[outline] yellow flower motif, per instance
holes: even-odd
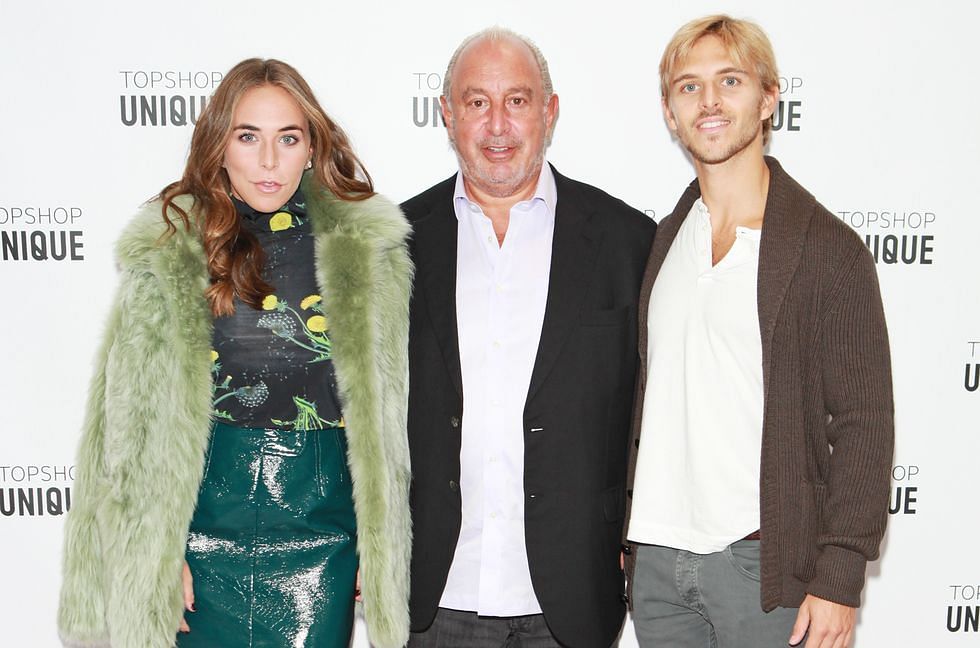
[[[292,227],[292,215],[287,212],[278,212],[271,217],[269,222],[270,230],[274,232],[288,229],[288,228]]]
[[[270,294],[265,297],[262,302],[262,309],[268,311],[273,310],[277,307],[278,303],[278,299],[276,295]]]
[[[219,353],[216,351],[212,349],[210,352],[210,356],[211,360],[212,363],[216,361],[219,357]]]
[[[309,295],[301,301],[300,305],[303,310],[309,309],[313,305],[320,302],[322,299],[320,295]]]
[[[328,328],[327,319],[321,315],[315,315],[307,320],[307,326],[311,332],[324,333]]]
[[[345,428],[346,426],[345,420],[343,416],[342,416],[338,424],[338,427],[341,428]]]

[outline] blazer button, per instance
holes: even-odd
[[[458,483],[454,480],[449,481],[449,486],[452,491],[457,491],[458,489]]]
[[[453,428],[459,428],[460,424],[460,419],[456,416],[452,416],[450,420],[450,423]]]
[[[627,594],[623,593],[620,597],[621,602],[628,605],[629,603],[629,598]]]
[[[634,444],[636,448],[639,448],[640,444],[640,440],[638,437],[636,440],[635,438]]]
[[[632,499],[633,497],[633,489],[629,489],[628,488],[627,493],[628,498]]]
[[[632,554],[632,550],[630,545],[624,544],[621,548],[623,554],[626,555],[630,555]]]

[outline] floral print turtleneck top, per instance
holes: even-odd
[[[282,209],[272,213],[258,212],[242,201],[232,198],[244,228],[255,235],[267,256],[262,277],[275,288],[263,301],[259,311],[235,299],[234,315],[215,318],[212,348],[213,414],[216,421],[243,428],[309,430],[344,426],[337,393],[328,320],[314,275],[314,239],[302,193],[298,190]]]

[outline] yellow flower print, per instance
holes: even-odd
[[[301,301],[300,306],[303,310],[309,309],[313,305],[320,302],[322,299],[320,295],[309,295]]]
[[[212,363],[216,361],[219,357],[219,353],[216,351],[212,349],[210,352],[210,358]]]
[[[262,309],[268,311],[273,310],[277,307],[278,303],[278,299],[276,295],[270,294],[265,297],[262,302]]]
[[[278,212],[270,218],[269,225],[271,231],[275,232],[285,230],[292,227],[293,223],[291,214],[287,212]]]
[[[313,332],[322,333],[326,331],[328,327],[327,319],[321,315],[316,315],[309,318],[306,324],[308,329]]]

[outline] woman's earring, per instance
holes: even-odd
[[[312,159],[309,159],[306,164],[304,168],[308,170],[311,169],[313,165],[312,164]]]

